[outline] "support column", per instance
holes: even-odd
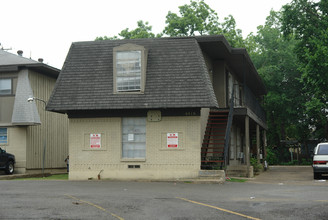
[[[250,169],[250,139],[249,122],[249,118],[247,115],[245,118],[245,146],[246,148],[245,157],[247,169],[247,177],[250,177],[251,176]]]
[[[263,149],[263,158],[266,158],[267,154],[266,150],[267,144],[266,130],[263,130],[263,146],[264,144]]]
[[[256,128],[256,145],[257,159],[259,165],[261,163],[260,158],[260,127],[257,123]]]

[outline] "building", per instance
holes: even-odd
[[[69,118],[69,129],[70,179],[83,179],[96,178],[100,174],[102,178],[117,179],[166,179],[198,177],[201,169],[225,169],[229,173],[238,172],[246,176],[252,176],[251,156],[256,157],[260,163],[265,151],[265,131],[267,127],[264,113],[259,103],[266,90],[245,49],[236,49],[231,47],[223,36],[201,36],[195,37],[140,39],[98,41],[73,43],[48,104],[46,110],[67,114]]]
[[[37,61],[23,57],[22,51],[18,51],[19,56],[0,49],[0,147],[10,153],[14,154],[16,158],[15,173],[39,172],[47,170],[47,172],[56,169],[60,169],[66,166],[64,161],[68,154],[68,119],[66,115],[49,112],[45,112],[45,105],[53,89],[60,70],[43,63],[41,58]],[[34,97],[33,102],[28,102],[28,99]]]

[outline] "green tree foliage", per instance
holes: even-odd
[[[289,38],[291,35],[296,37],[299,40],[296,46],[295,51],[300,62],[299,69],[302,73],[301,79],[304,85],[303,90],[307,97],[306,103],[307,111],[306,110],[307,119],[314,130],[317,137],[328,139],[328,88],[327,90],[328,82],[328,0],[313,1],[305,0],[294,0],[289,4],[285,5],[283,8],[282,27],[285,37]]]
[[[119,38],[116,36],[111,37],[105,36],[102,37],[101,35],[100,37],[96,37],[95,41],[96,39],[96,41],[103,40],[115,40]]]
[[[156,35],[150,31],[152,31],[152,26],[150,26],[148,22],[144,22],[141,20],[140,19],[137,23],[138,27],[135,29],[130,31],[129,28],[124,29],[118,34],[120,37],[115,36],[113,37],[106,37],[108,36],[101,37],[97,37],[96,40],[113,40],[121,38],[126,39],[146,38],[150,38],[161,37],[161,34]]]
[[[158,34],[152,33],[152,26],[150,26],[148,22],[144,22],[141,20],[137,22],[138,27],[133,30],[129,30],[129,28],[123,29],[118,35],[120,36],[106,37],[108,36],[101,37],[97,37],[96,40],[107,40],[124,39],[147,38],[162,37],[163,35],[170,36],[183,36],[206,35],[214,35],[223,34],[232,47],[245,47],[244,40],[242,36],[242,31],[236,27],[236,20],[230,15],[225,18],[223,23],[219,23],[217,13],[212,9],[202,0],[191,0],[189,5],[188,3],[179,7],[180,16],[169,11],[166,17],[166,24],[167,24],[162,33]]]
[[[167,25],[164,30],[164,34],[171,36],[183,36],[206,35],[211,34],[218,31],[219,26],[217,13],[206,4],[204,0],[198,1],[193,1],[191,0],[189,5],[185,4],[185,5],[179,7],[180,16],[175,13],[169,11],[166,17],[166,23]]]
[[[182,6],[179,6],[179,11],[180,15],[178,15],[169,11],[166,17],[166,23],[167,25],[163,31],[163,34],[170,36],[184,36],[207,35],[214,35],[223,34],[226,38],[232,47],[244,47],[244,42],[241,30],[236,28],[236,24],[235,20],[231,14],[225,18],[223,23],[219,23],[219,18],[216,12],[212,9],[202,0],[191,0],[189,5],[186,4]]]
[[[223,34],[228,41],[232,47],[241,48],[241,47],[245,47],[245,41],[242,36],[242,32],[241,30],[237,28],[235,19],[234,18],[232,15],[228,15],[230,16],[224,18],[224,22],[221,24],[221,28],[218,28],[215,33],[213,30],[212,34]]]
[[[265,25],[259,26],[257,35],[248,35],[247,43],[251,42],[252,53],[250,53],[253,61],[266,86],[268,93],[265,98],[264,106],[267,113],[267,120],[269,128],[268,133],[268,142],[278,148],[279,155],[285,155],[285,147],[281,144],[281,140],[292,139],[303,140],[310,131],[306,129],[305,136],[298,135],[300,131],[304,131],[304,124],[302,120],[304,109],[304,97],[300,91],[302,91],[302,85],[299,79],[301,74],[297,69],[297,57],[293,51],[297,42],[295,39],[285,40],[281,31],[281,24],[280,20],[281,14],[278,12],[271,11],[269,16],[267,17]],[[287,158],[280,158],[283,160]]]
[[[118,34],[125,39],[129,39],[144,38],[154,38],[155,36],[155,34],[151,32],[152,30],[152,26],[150,26],[148,22],[145,22],[145,23],[141,20],[137,22],[138,26],[136,29],[129,31],[129,29],[127,28],[123,30]],[[159,37],[158,35],[157,37]]]

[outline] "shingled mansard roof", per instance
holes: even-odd
[[[47,110],[59,112],[65,112],[83,110],[106,110],[129,109],[149,109],[172,108],[187,108],[218,107],[216,99],[202,52],[201,43],[205,46],[209,42],[224,42],[227,53],[231,54],[231,48],[226,41],[223,36],[209,37],[162,38],[148,39],[113,40],[82,42],[72,43],[64,65],[56,84],[47,106]],[[113,85],[113,48],[128,43],[144,46],[148,51],[145,89],[143,94],[114,94]]]

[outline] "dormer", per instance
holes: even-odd
[[[113,48],[113,92],[116,94],[136,93],[143,94],[145,89],[146,77],[147,57],[148,53],[147,49],[143,46],[138,45],[134,44],[125,44]]]

